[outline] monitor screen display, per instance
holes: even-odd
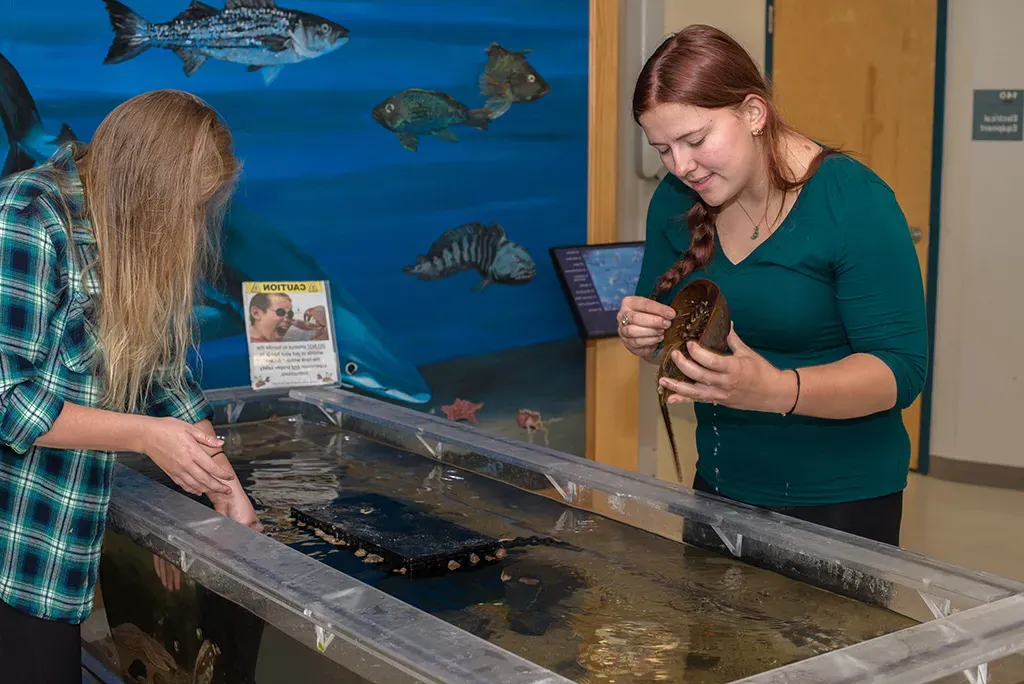
[[[644,242],[616,243],[554,247],[550,251],[583,337],[589,339],[617,336],[617,323],[616,316],[623,298],[634,294],[643,261]]]

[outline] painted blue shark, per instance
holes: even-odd
[[[432,396],[429,387],[415,366],[404,358],[377,322],[343,286],[330,279],[314,258],[303,251],[273,224],[237,202],[231,206],[224,225],[224,254],[223,273],[217,283],[204,283],[205,303],[196,308],[203,345],[209,348],[218,365],[225,362],[244,361],[246,352],[241,283],[246,280],[330,280],[332,306],[340,365],[340,384],[393,400],[417,404],[429,402]],[[59,136],[46,132],[31,94],[15,67],[0,53],[0,119],[4,140],[0,140],[0,154],[6,148],[8,152],[0,177],[30,168],[46,160],[63,142],[77,139],[65,123]]]
[[[272,224],[243,205],[233,204],[225,222],[223,275],[215,288],[217,295],[207,301],[220,303],[221,318],[226,317],[244,326],[241,296],[243,282],[247,280],[331,280],[313,256],[303,251]],[[339,382],[369,392],[408,403],[427,403],[431,397],[430,390],[417,369],[400,355],[388,341],[388,337],[372,317],[345,288],[331,281],[332,310],[340,364]],[[205,325],[223,327],[226,321],[216,320],[207,311]],[[230,301],[225,310],[224,300]]]
[[[44,130],[37,107],[26,85],[12,64],[0,53],[0,109],[3,139],[0,139],[0,154],[6,153],[0,172],[1,177],[32,166],[36,163],[51,156],[63,142],[75,139],[75,135],[67,123],[63,124],[61,131],[56,135],[49,134]]]

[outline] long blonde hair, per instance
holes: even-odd
[[[219,260],[220,228],[239,166],[234,154],[231,134],[214,109],[195,96],[177,90],[158,90],[133,97],[116,108],[102,121],[78,165],[86,196],[86,211],[96,238],[98,259],[86,269],[96,268],[100,286],[97,310],[97,333],[102,354],[103,404],[113,410],[135,412],[145,407],[146,398],[154,382],[174,391],[183,388],[187,353],[196,339],[193,309],[203,278],[212,278]]]

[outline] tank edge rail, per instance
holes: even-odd
[[[778,684],[794,682],[885,682],[889,684],[916,684],[935,681],[962,671],[970,684],[980,684],[988,681],[988,664],[1024,651],[1024,595],[1015,595],[959,613],[931,621],[739,680],[734,684]]]
[[[136,544],[178,564],[190,578],[246,609],[306,645],[361,676],[375,682],[399,683],[412,682],[482,684],[571,684],[571,681],[376,589],[299,552],[239,524],[119,463],[115,467],[107,528],[130,537]]]

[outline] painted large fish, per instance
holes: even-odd
[[[497,222],[485,225],[475,221],[449,230],[431,245],[426,255],[418,256],[416,264],[403,267],[403,272],[423,280],[435,280],[445,278],[466,270],[476,270],[483,279],[471,289],[478,293],[492,283],[516,285],[530,282],[536,274],[536,264],[525,248],[507,238],[504,228]]]
[[[372,118],[385,128],[395,133],[403,147],[411,151],[418,150],[419,135],[430,135],[448,142],[457,142],[458,138],[448,127],[456,125],[462,125],[486,131],[492,117],[486,109],[471,109],[446,93],[415,88],[410,88],[388,98],[374,107],[372,111]]]
[[[0,177],[28,169],[50,157],[63,142],[74,140],[76,135],[65,122],[57,135],[45,132],[38,109],[26,85],[15,68],[4,56],[0,53],[0,122],[5,140],[0,140],[0,152],[6,148],[7,153],[0,171]]]
[[[511,51],[496,43],[492,43],[485,51],[489,59],[479,80],[481,93],[488,98],[484,106],[491,112],[491,119],[497,118],[504,114],[512,104],[530,102],[540,99],[550,92],[550,86],[527,60],[526,56],[532,50]]]
[[[181,13],[168,22],[151,23],[117,0],[104,0],[115,35],[104,64],[124,63],[152,47],[170,49],[181,59],[186,76],[191,76],[210,58],[247,65],[249,71],[261,70],[266,86],[275,79],[283,66],[323,56],[340,48],[348,41],[348,29],[318,15],[276,7],[274,0],[226,0],[224,9],[220,10],[195,0]]]

